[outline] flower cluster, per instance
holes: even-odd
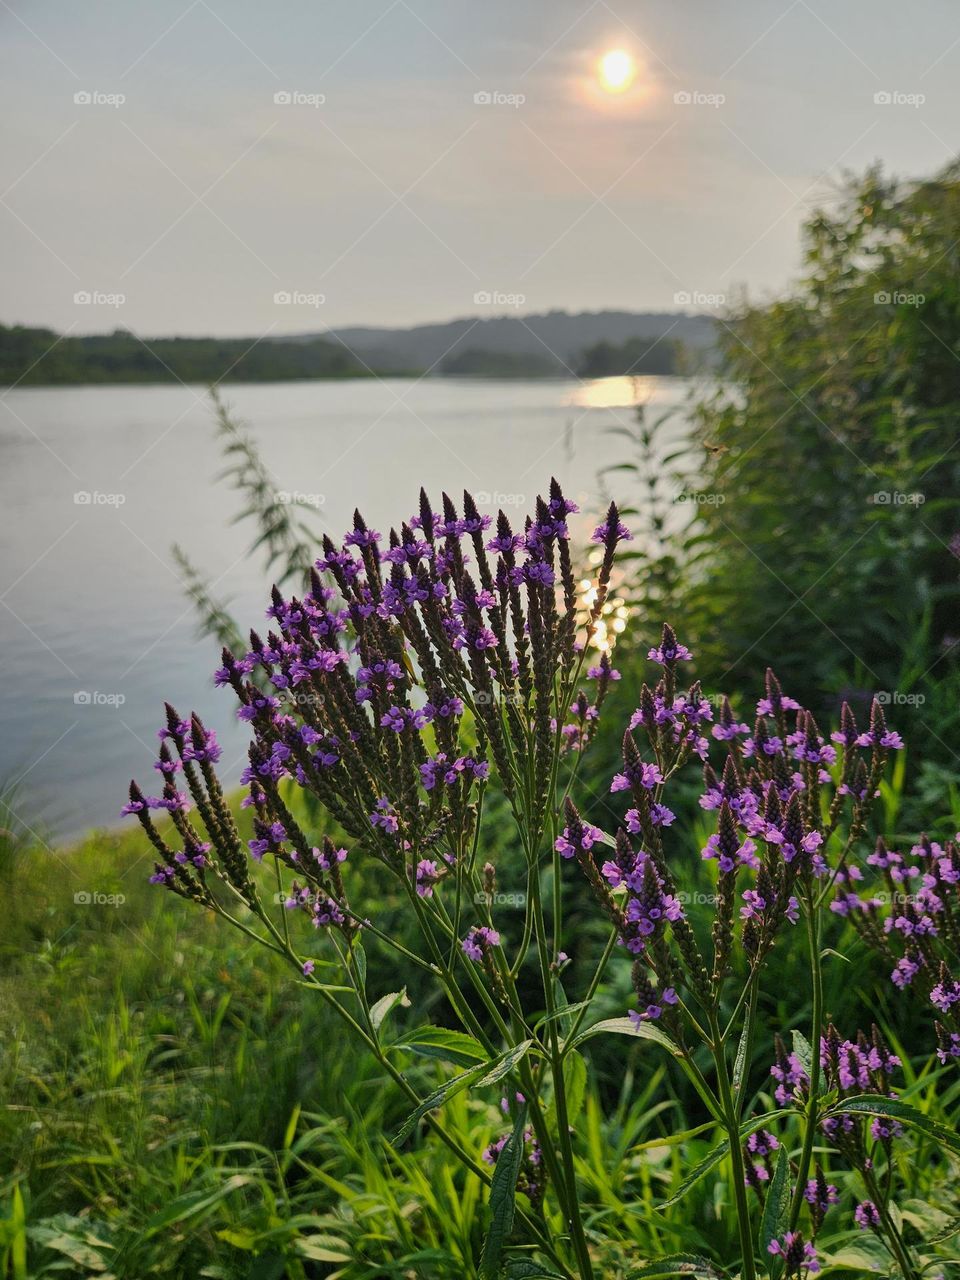
[[[224,652],[214,683],[232,689],[252,736],[243,778],[253,816],[253,836],[243,845],[213,769],[221,749],[196,716],[183,721],[169,708],[157,765],[163,781],[161,795],[147,798],[133,782],[124,812],[137,816],[159,857],[152,880],[190,898],[212,903],[208,873],[221,877],[255,910],[259,899],[246,860],[270,858],[298,875],[285,899],[287,908],[307,910],[314,924],[352,932],[363,924],[350,912],[340,870],[343,859],[320,855],[288,799],[294,785],[315,796],[353,845],[400,876],[412,897],[428,901],[447,875],[462,880],[474,838],[478,800],[494,768],[508,800],[533,797],[536,824],[544,825],[557,750],[585,745],[616,672],[605,653],[588,672],[596,687],[592,702],[576,684],[586,672],[585,653],[605,603],[617,543],[629,536],[614,505],[594,535],[604,551],[589,615],[579,619],[567,517],[577,509],[555,482],[519,532],[502,511],[494,523],[465,492],[461,513],[445,494],[437,511],[422,492],[418,512],[385,539],[358,514],[340,546],[326,538],[304,595],[288,597],[273,589],[265,635],[252,630],[246,653]],[[499,940],[489,921],[472,928],[462,947],[475,960]],[[170,814],[181,847],[170,847],[150,816],[156,809]]]
[[[526,1195],[534,1206],[539,1206],[543,1199],[544,1187],[544,1174],[541,1150],[534,1132],[531,1128],[526,1128],[523,1134],[524,1149],[516,1185],[518,1191]],[[482,1154],[482,1159],[485,1164],[494,1166],[511,1135],[507,1133],[487,1147]]]
[[[863,940],[887,965],[891,982],[900,990],[919,991],[934,1017],[938,1055],[941,1063],[960,1060],[960,984],[954,975],[960,948],[960,838],[940,843],[923,835],[905,854],[891,847],[881,838],[861,865],[854,863],[841,870],[831,910],[849,919]]]
[[[802,903],[811,911],[820,885],[832,874],[825,850],[848,809],[849,832],[856,834],[863,824],[889,751],[901,745],[898,735],[887,728],[879,702],[873,705],[869,729],[861,732],[848,705],[843,708],[840,731],[826,738],[812,715],[784,693],[772,672],[767,673],[765,694],[757,703],[753,730],[739,720],[725,698],[714,724],[714,707],[696,683],[682,691],[677,684],[682,665],[694,661],[692,653],[666,625],[659,643],[647,655],[662,669],[655,686],[644,685],[623,741],[623,769],[611,780],[611,793],[625,793],[631,803],[615,841],[615,857],[604,863],[599,877],[591,851],[603,834],[578,819],[569,823],[556,847],[566,857],[576,856],[606,914],[619,926],[621,943],[638,959],[633,969],[639,1019],[658,1017],[685,992],[707,1005],[714,1002],[732,966],[737,942],[755,971],[783,929],[798,922]],[[703,761],[704,789],[698,802],[705,812],[715,814],[716,828],[702,848],[703,861],[716,867],[711,958],[709,964],[686,916],[666,851],[667,830],[675,819],[664,798],[672,776],[691,758]],[[724,750],[722,766],[709,760],[712,747]],[[644,734],[650,755],[641,751],[638,734]],[[791,1087],[785,1075],[780,1089]]]
[[[827,1113],[820,1119],[820,1128],[830,1147],[846,1165],[857,1172],[873,1198],[860,1203],[854,1213],[856,1225],[862,1229],[872,1228],[882,1234],[886,1226],[876,1203],[883,1205],[890,1194],[890,1179],[881,1177],[883,1163],[890,1172],[893,1141],[902,1135],[902,1125],[895,1119],[881,1113],[871,1118],[842,1108],[845,1099],[873,1095],[879,1100],[897,1096],[891,1088],[891,1078],[902,1063],[890,1050],[876,1025],[869,1036],[859,1031],[854,1039],[844,1039],[831,1023],[820,1041],[819,1056],[821,1098]],[[776,1082],[775,1095],[778,1104],[806,1109],[809,1101],[811,1068],[808,1054],[805,1062],[797,1052],[789,1052],[779,1035],[775,1039],[775,1056],[769,1072]],[[838,1187],[828,1182],[819,1164],[814,1178],[808,1179],[804,1190],[815,1238],[830,1207],[839,1199]],[[747,1181],[759,1190],[769,1177],[769,1163],[748,1170]],[[763,1155],[767,1154],[773,1136],[763,1133],[748,1139],[747,1154],[755,1150],[749,1144],[757,1138],[763,1138]]]

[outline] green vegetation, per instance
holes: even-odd
[[[252,382],[372,376],[373,371],[338,343],[317,338],[302,341],[196,338],[162,338],[142,340],[122,328],[108,335],[60,336],[48,329],[0,326],[0,385],[32,386],[37,385],[188,383]],[[379,369],[380,376],[410,371]]]
[[[190,1277],[373,1280],[380,1277],[474,1280],[484,1233],[486,1191],[427,1129],[402,1144],[391,1142],[410,1106],[280,961],[144,881],[149,868],[139,831],[122,835],[100,833],[61,855],[21,844],[1,878],[9,923],[0,947],[0,1275],[7,1277]],[[691,1090],[679,1087],[658,1045],[611,1036],[589,1042],[589,1078],[577,1120],[577,1171],[587,1226],[607,1242],[598,1253],[597,1274],[618,1280],[658,1250],[727,1254],[736,1249],[728,1180],[702,1179],[678,1204],[659,1208],[677,1188],[679,1176],[716,1147],[720,1135]],[[897,1169],[907,1188],[904,1221],[949,1236],[953,1172],[932,1141],[898,1142]],[[826,971],[826,1005],[838,1025],[857,1025],[873,982],[872,963],[851,928],[840,929]],[[446,1016],[414,969],[398,974],[395,955],[369,945],[369,989],[384,993],[406,983],[411,1007],[392,1011],[387,1040],[399,1046],[409,1029]],[[787,1020],[804,959],[798,949],[778,948],[772,953],[763,1042],[754,1048],[761,1074],[771,1033]],[[444,1124],[457,1140],[478,1152],[503,1130],[499,1108],[469,1093],[444,1105]],[[906,1095],[932,1120],[955,1125],[960,1111],[960,1084],[936,1073],[916,1075],[908,1065]],[[927,1027],[913,1026],[890,995],[872,1013],[906,1064]],[[397,1047],[392,1052],[422,1095],[459,1068]],[[873,1243],[851,1230],[838,1243],[849,1264],[830,1273],[844,1280],[885,1262]],[[383,878],[363,891],[380,924],[400,928],[406,915]],[[618,1016],[628,1000],[627,965],[616,965],[598,1012]],[[594,912],[586,912],[576,951],[585,962],[602,936]],[[101,896],[100,902],[75,902],[78,891]]]
[[[662,616],[684,618],[687,638],[699,655],[698,673],[723,686],[740,683],[747,669],[773,665],[794,694],[826,715],[837,712],[839,695],[862,699],[873,689],[888,693],[900,724],[926,730],[931,755],[957,772],[956,742],[960,726],[960,513],[960,460],[956,421],[960,392],[960,288],[955,247],[960,235],[960,169],[954,164],[927,182],[901,183],[874,171],[847,183],[831,213],[815,213],[805,227],[805,278],[795,294],[770,305],[740,308],[722,324],[722,380],[697,393],[692,406],[698,433],[690,449],[664,468],[662,437],[672,424],[643,421],[634,434],[630,467],[642,475],[651,499],[638,516],[645,535],[637,549],[636,599],[645,608],[653,600]]]
[[[685,372],[688,365],[686,349],[682,343],[672,339],[653,340],[635,337],[619,345],[604,341],[587,348],[578,362],[576,371],[579,377],[586,378],[631,375],[671,375]]]
[[[316,336],[297,339],[140,338],[123,328],[106,335],[62,336],[49,329],[0,325],[0,386],[61,386],[91,384],[148,384],[180,382],[206,384],[371,377],[413,377],[423,373],[415,359],[389,346],[368,355],[356,354],[350,344]],[[620,345],[604,341],[588,347],[573,363],[580,377],[597,377],[627,373],[667,374],[684,372],[687,362],[685,344],[671,339],[633,338]],[[505,348],[458,347],[436,364],[442,375],[517,378],[569,376],[570,368],[541,344],[536,352],[508,345],[517,335],[511,330],[505,336]]]
[[[441,363],[441,372],[447,375],[478,376],[504,378],[518,377],[522,378],[556,376],[563,373],[562,367],[548,357],[528,353],[504,351],[500,352],[474,348],[466,348],[454,352]]]

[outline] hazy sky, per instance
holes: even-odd
[[[2,320],[96,332],[122,325],[144,334],[251,334],[293,332],[353,323],[406,324],[507,309],[676,309],[694,295],[729,295],[740,284],[758,295],[781,289],[799,269],[799,223],[845,169],[860,169],[877,159],[896,172],[919,175],[941,166],[957,147],[960,9],[955,0],[660,0],[656,3],[501,0],[2,0]],[[634,87],[618,97],[605,94],[595,79],[596,59],[611,48],[629,51],[639,64]],[[491,305],[474,302],[483,293],[511,296]]]

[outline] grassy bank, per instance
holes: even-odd
[[[23,848],[3,868],[7,926],[0,944],[0,1087],[4,1100],[0,1115],[0,1276],[245,1277],[475,1277],[486,1223],[486,1191],[479,1178],[459,1168],[436,1141],[422,1135],[397,1148],[390,1142],[410,1106],[274,956],[146,882],[151,867],[140,832],[96,834],[61,856]],[[692,1099],[674,1091],[657,1046],[618,1044],[594,1055],[576,1119],[578,1167],[590,1224],[602,1240],[604,1276],[628,1276],[631,1260],[664,1250],[733,1246],[729,1193],[707,1178],[672,1209],[659,1209],[682,1175],[719,1140]],[[929,1144],[903,1142],[900,1160],[911,1191],[903,1213],[947,1226],[950,1170]],[[503,1131],[502,1116],[490,1102],[460,1094],[443,1109],[452,1133],[477,1154]],[[960,1092],[937,1072],[917,1078],[882,1009],[876,1011],[903,1057],[910,1100],[936,1119],[956,1123]],[[839,958],[828,976],[828,1001],[838,1017],[862,1002],[867,970],[848,933],[835,939]],[[409,983],[413,1007],[396,1011],[395,1043],[406,1027],[445,1015],[371,945],[372,986],[384,992]],[[454,1069],[396,1048],[393,1053],[423,1096]],[[871,1242],[848,1232],[852,1277],[874,1261]],[[787,991],[801,956],[774,954]],[[613,1013],[627,998],[615,973],[606,998]],[[364,896],[389,914],[392,903],[370,882]]]

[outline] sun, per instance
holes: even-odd
[[[598,66],[598,77],[601,87],[607,92],[613,94],[623,93],[631,87],[636,75],[636,63],[630,53],[622,49],[616,49],[607,52],[600,58]]]

